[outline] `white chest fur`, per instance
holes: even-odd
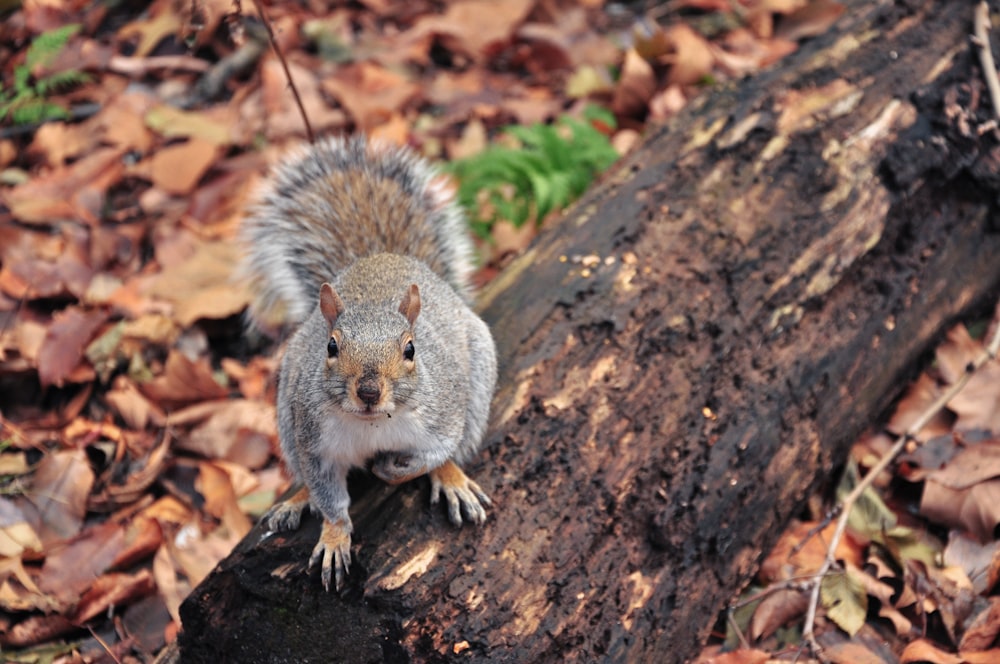
[[[397,412],[390,417],[384,416],[374,420],[363,420],[346,413],[333,414],[326,417],[322,425],[318,451],[323,459],[332,466],[339,466],[343,468],[362,467],[378,452],[387,451],[403,451],[417,447],[428,436],[412,412]]]

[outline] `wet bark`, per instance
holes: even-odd
[[[184,661],[296,662],[343,661],[681,661],[696,655],[720,608],[750,579],[762,555],[808,495],[833,479],[854,437],[878,421],[935,340],[962,314],[991,303],[1000,285],[1000,239],[995,212],[1000,146],[994,133],[975,131],[992,114],[969,35],[972,2],[853,2],[836,27],[769,72],[711,91],[648,139],[492,285],[482,301],[500,348],[502,374],[486,449],[469,470],[495,500],[485,527],[453,530],[440,510],[428,508],[425,479],[392,490],[363,477],[353,486],[356,561],[344,596],[328,595],[304,568],[319,528],[313,518],[297,533],[262,540],[256,531],[198,587],[182,608]]]

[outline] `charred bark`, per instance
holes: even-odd
[[[453,530],[441,511],[428,509],[426,480],[391,490],[368,480],[354,488],[355,564],[345,596],[327,595],[304,568],[319,528],[312,519],[297,533],[260,542],[255,531],[191,596],[182,608],[184,661],[682,661],[696,654],[718,611],[750,579],[762,555],[809,494],[833,478],[856,434],[877,421],[935,339],[964,312],[995,299],[1000,281],[1000,241],[995,212],[1000,144],[992,131],[978,136],[977,125],[992,116],[969,35],[972,3],[854,1],[836,28],[773,70],[710,92],[653,135],[492,285],[483,302],[501,352],[502,372],[487,449],[469,470],[496,501],[485,527]]]

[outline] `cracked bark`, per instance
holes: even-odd
[[[1000,148],[994,134],[976,135],[975,125],[991,116],[970,44],[971,8],[964,3],[854,2],[839,25],[769,72],[711,91],[648,139],[492,285],[482,301],[500,347],[502,371],[487,448],[469,470],[496,502],[485,527],[453,530],[442,512],[428,508],[425,479],[391,490],[361,476],[352,486],[356,560],[343,598],[325,594],[304,568],[320,526],[313,518],[297,533],[261,541],[256,531],[197,588],[182,608],[184,661],[298,662],[317,661],[682,661],[696,654],[718,611],[751,577],[761,556],[809,493],[833,479],[853,437],[877,421],[943,329],[974,307],[991,305],[1000,285],[1000,240],[995,215]],[[586,269],[573,256],[597,256]]]

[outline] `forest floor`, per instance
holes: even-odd
[[[272,343],[246,337],[241,317],[250,294],[230,277],[240,255],[233,238],[246,202],[275,158],[306,136],[299,101],[316,135],[355,133],[410,146],[441,162],[465,158],[509,140],[502,128],[583,116],[588,106],[608,109],[615,122],[593,122],[620,154],[705,89],[773,65],[831,27],[844,8],[831,0],[673,0],[663,3],[608,3],[601,0],[495,0],[491,2],[367,0],[354,3],[270,3],[267,15],[299,94],[289,94],[288,76],[256,20],[256,3],[209,0],[102,3],[74,0],[22,3],[0,1],[0,469],[0,650],[9,662],[148,661],[177,635],[180,602],[233,546],[287,485],[279,466],[274,411]],[[970,384],[913,437],[910,447],[854,508],[848,535],[837,549],[840,570],[825,581],[817,628],[843,634],[842,647],[825,653],[832,661],[998,662],[1000,547],[1000,363],[994,360],[975,373]],[[772,552],[762,552],[760,574],[719,627],[701,660],[707,662],[807,661],[802,632],[806,601],[801,582],[822,567],[830,531],[831,495],[814,497]],[[889,419],[856,444],[842,489],[858,483],[855,467],[870,468],[982,350],[990,321],[972,320],[953,330]],[[499,220],[482,233],[480,282],[486,282],[537,233],[537,226]]]

